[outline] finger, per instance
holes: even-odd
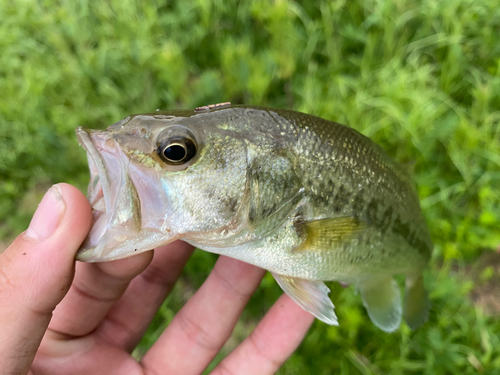
[[[217,262],[212,272],[203,285],[180,311],[173,320],[159,339],[143,358],[142,364],[146,372],[168,374],[199,374],[211,361],[229,337],[244,307],[263,277],[264,271],[254,266],[229,258],[221,256]]]
[[[143,273],[132,281],[124,294],[108,313],[94,334],[76,338],[50,329],[44,337],[33,366],[41,373],[57,374],[61,373],[84,374],[103,373],[110,374],[126,374],[143,373],[139,365],[123,348],[133,349],[142,336],[157,310],[172,287],[192,252],[193,248],[184,242],[178,241],[155,250],[153,260]],[[74,320],[75,324],[84,319],[78,312]]]
[[[295,350],[301,342],[314,320],[314,316],[301,308],[286,295],[282,295],[248,338],[243,341],[236,349],[217,365],[210,375],[235,374],[241,375],[266,374],[274,374]]]
[[[33,218],[27,231],[20,235],[14,242],[0,257],[0,321],[10,323],[2,326],[0,337],[0,367],[4,373],[26,373],[49,322],[53,309],[66,293],[73,277],[75,253],[89,230],[91,219],[91,210],[86,198],[78,189],[66,184],[60,184],[52,187],[43,198]]]
[[[113,305],[122,296],[131,280],[145,269],[151,261],[153,253],[149,251],[131,257],[114,261],[99,263],[87,263],[77,262],[75,277],[70,289],[65,297],[55,309],[53,318],[49,326],[50,330],[58,332],[64,335],[83,336],[95,330]]]
[[[134,349],[141,339],[159,308],[172,289],[193,251],[193,247],[182,241],[177,241],[155,250],[153,259],[148,268],[132,281],[123,296],[112,308],[99,328],[96,333],[115,345],[130,352]]]
[[[102,340],[97,340],[95,335],[89,335],[77,338],[67,337],[66,341],[51,337],[62,335],[48,330],[43,341],[42,345],[36,354],[32,367],[34,374],[41,375],[88,375],[92,374],[119,375],[145,375],[141,367],[135,359],[128,353]],[[51,343],[50,346],[43,344],[47,342],[47,337]]]

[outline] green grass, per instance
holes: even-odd
[[[500,244],[500,13],[498,0],[389,0],[294,2],[285,0],[267,1],[147,1],[113,0],[108,1],[0,0],[0,238],[9,239],[25,228],[47,185],[61,181],[71,182],[84,190],[88,177],[84,151],[78,147],[73,131],[79,125],[101,129],[130,114],[164,109],[189,108],[222,101],[294,109],[350,125],[375,140],[400,162],[414,164],[414,176],[436,248],[426,277],[433,305],[429,322],[415,333],[404,327],[390,336],[373,327],[355,293],[332,285],[332,298],[339,314],[340,327],[329,327],[317,321],[301,346],[283,367],[279,374],[500,374],[500,319],[484,313],[482,305],[474,305],[467,295],[480,283],[486,283],[500,271],[486,271],[474,280],[467,276],[471,264]],[[213,255],[199,252],[190,262],[181,283],[160,313],[138,351],[147,348],[192,290],[200,285],[213,263]],[[270,277],[266,277],[235,331],[235,341],[241,340],[281,292]]]

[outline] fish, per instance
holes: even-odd
[[[403,318],[411,329],[419,328],[428,318],[430,303],[424,284],[423,273],[430,258],[433,246],[414,185],[408,172],[391,158],[379,145],[352,128],[314,116],[289,110],[223,103],[186,110],[159,112],[129,116],[104,130],[91,130],[80,127],[76,130],[78,141],[87,153],[90,172],[88,199],[93,211],[93,226],[77,254],[77,260],[91,262],[111,261],[153,249],[176,240],[182,240],[202,250],[231,257],[268,270],[283,290],[299,305],[327,324],[339,325],[325,281],[334,281],[355,286],[372,322],[384,332],[393,332],[398,328]],[[403,304],[395,275],[405,275],[405,296]]]

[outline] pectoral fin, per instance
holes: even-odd
[[[332,325],[339,325],[334,310],[334,306],[328,295],[330,291],[326,285],[321,281],[314,281],[297,278],[294,278],[272,273],[277,282],[287,295],[295,301],[300,306],[305,310],[309,312],[325,323]]]
[[[408,325],[411,329],[415,329],[421,326],[428,318],[430,304],[428,298],[427,293],[424,287],[423,278],[422,274],[415,277],[406,276],[406,290],[404,308],[403,316]]]
[[[311,250],[331,250],[346,242],[351,241],[365,227],[365,223],[354,217],[341,217],[337,218],[325,219],[304,222],[302,228],[304,232],[305,240],[301,245],[294,249],[294,251]]]
[[[370,280],[358,285],[364,304],[373,323],[382,330],[386,332],[393,332],[400,326],[402,311],[400,293],[398,285],[392,277],[387,277],[379,279]]]

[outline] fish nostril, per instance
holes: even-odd
[[[104,144],[104,146],[108,149],[114,149],[115,147],[115,143],[112,139],[108,139]]]

